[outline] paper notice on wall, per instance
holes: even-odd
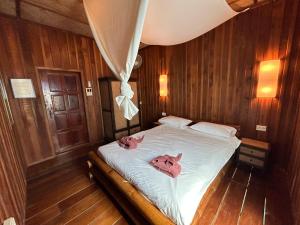
[[[10,79],[13,92],[15,98],[34,98],[36,97],[33,85],[31,79]]]

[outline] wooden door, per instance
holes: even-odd
[[[45,105],[50,126],[51,134],[57,153],[63,152],[88,142],[88,136],[82,89],[80,75],[78,72],[73,72],[50,70],[40,70],[40,75],[42,86],[42,90],[44,95]]]

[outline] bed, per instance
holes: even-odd
[[[208,202],[210,197],[220,182],[230,164],[230,160],[233,156],[240,142],[235,136],[229,138],[214,136],[196,131],[188,127],[180,128],[176,128],[165,125],[161,125],[151,129],[133,135],[139,137],[145,135],[143,142],[134,150],[124,150],[115,142],[102,146],[98,149],[97,153],[93,152],[89,154],[90,162],[90,171],[96,179],[100,181],[125,210],[135,223],[141,223],[141,218],[135,218],[138,214],[150,224],[173,224],[184,225],[195,224],[200,216],[202,210]],[[176,179],[172,178],[157,170],[148,163],[157,156],[167,154],[175,156],[179,153],[183,153],[180,162],[182,169],[181,173]],[[127,209],[135,208],[138,213],[133,212]]]

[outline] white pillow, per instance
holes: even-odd
[[[200,122],[190,126],[191,129],[205,133],[217,136],[226,137],[232,137],[236,135],[237,131],[234,127],[213,123],[205,122]]]
[[[166,116],[168,117],[164,117],[158,120],[159,123],[174,127],[178,128],[182,128],[186,126],[192,122],[192,120],[185,119],[180,117],[172,116]]]

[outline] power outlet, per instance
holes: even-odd
[[[256,129],[257,131],[261,131],[266,132],[267,128],[267,126],[261,125],[256,125]]]
[[[162,112],[162,116],[166,116],[167,115],[166,112]]]

